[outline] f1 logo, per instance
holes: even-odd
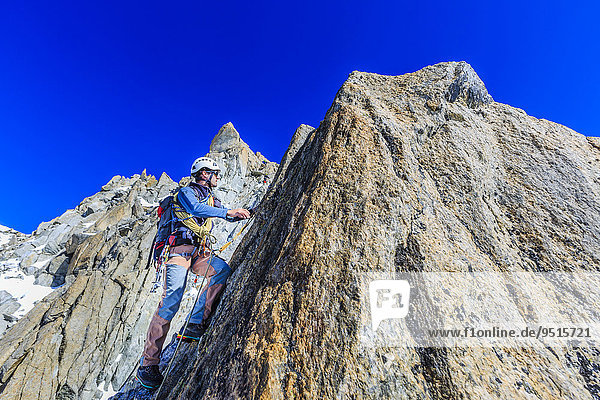
[[[372,322],[372,329],[376,331],[381,322],[386,319],[403,318],[407,316],[410,297],[410,286],[408,281],[404,280],[377,280],[370,283],[369,288]]]

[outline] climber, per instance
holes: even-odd
[[[170,327],[170,323],[178,310],[182,299],[189,270],[198,275],[205,275],[208,281],[193,308],[185,331],[178,334],[178,339],[197,342],[208,326],[208,319],[218,298],[223,291],[226,280],[231,274],[231,269],[225,261],[218,257],[211,257],[206,247],[207,235],[212,226],[212,218],[219,217],[231,222],[249,218],[251,213],[245,209],[228,209],[222,206],[219,200],[212,196],[212,188],[216,187],[220,169],[216,162],[206,157],[200,157],[191,166],[191,174],[194,179],[189,186],[181,188],[175,196],[175,203],[179,208],[178,221],[175,225],[174,240],[167,259],[163,297],[150,323],[142,356],[136,377],[144,387],[152,389],[158,387],[164,379],[158,368],[162,348]]]

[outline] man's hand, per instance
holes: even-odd
[[[240,219],[246,219],[250,217],[250,213],[247,209],[237,208],[239,209],[235,209],[229,210],[227,212],[227,216],[231,218]]]

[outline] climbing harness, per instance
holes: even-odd
[[[166,265],[167,261],[172,254],[170,254],[170,250],[173,244],[172,235],[165,244],[157,262],[155,278],[153,285],[150,291],[151,293],[155,293],[158,289],[163,287],[166,271]],[[217,256],[220,254],[232,244],[243,232],[249,224],[249,220],[234,236],[232,239],[227,242],[213,254]],[[213,235],[209,234],[205,236],[211,240],[215,239]],[[180,254],[181,256],[185,257],[189,254]]]

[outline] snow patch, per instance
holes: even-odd
[[[4,245],[9,243],[10,239],[17,233],[16,231],[10,228],[3,225],[0,225],[0,246]]]
[[[157,203],[150,203],[142,197],[138,197],[138,199],[143,207],[156,207],[160,205]]]
[[[34,248],[34,251],[38,252],[42,252],[43,250],[47,245],[47,243],[43,243],[45,244],[38,246]]]
[[[0,233],[0,246],[4,245],[9,243],[10,240],[13,235],[5,233]]]
[[[42,269],[50,262],[52,258],[49,258],[45,260],[38,261],[31,265],[31,266],[36,268],[38,269]]]
[[[111,189],[111,191],[118,192],[128,193],[131,189],[131,186],[121,186]]]
[[[107,400],[111,397],[118,393],[112,389],[112,385],[108,384],[108,388],[106,391],[102,388],[105,386],[105,381],[102,381],[102,382],[98,384],[98,391],[99,389],[102,393],[103,392],[102,396],[100,400]]]
[[[2,263],[2,269],[6,268],[5,272],[0,275],[0,290],[5,290],[20,303],[21,308],[14,313],[14,317],[21,318],[32,309],[37,302],[41,300],[54,290],[46,286],[34,285],[35,277],[31,275],[26,275],[16,267],[18,264],[18,259],[14,265],[8,262],[14,262],[14,259]]]
[[[8,270],[17,269],[21,261],[17,258],[13,258],[3,261],[0,262],[0,274]]]

